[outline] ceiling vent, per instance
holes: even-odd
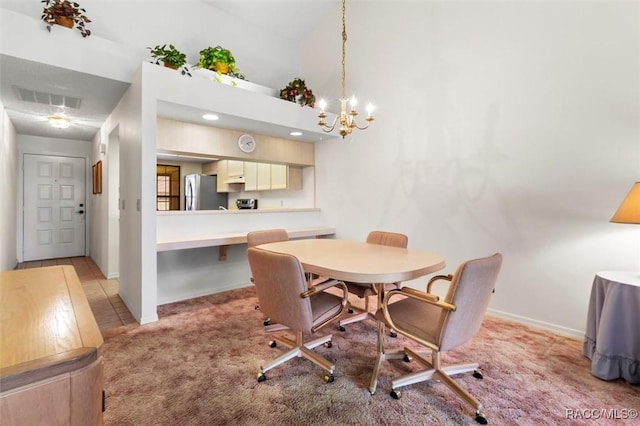
[[[18,98],[23,101],[58,107],[77,109],[80,108],[81,100],[80,98],[54,94],[35,91],[18,87],[14,87],[18,95]]]

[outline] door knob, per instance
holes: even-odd
[[[80,214],[83,214],[84,212],[85,211],[81,210],[77,212]]]

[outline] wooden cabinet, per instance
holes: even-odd
[[[302,190],[302,168],[287,165],[263,163],[245,162],[244,167],[245,178],[244,191],[290,190]]]
[[[258,183],[257,168],[257,163],[251,162],[244,162],[244,174],[245,178],[244,191],[256,191]]]
[[[287,190],[303,190],[303,168],[294,166],[288,166],[287,173]]]
[[[239,192],[242,188],[242,183],[224,183],[227,181],[233,176],[239,176],[243,175],[243,162],[230,160],[221,160],[217,162],[217,192]]]
[[[287,166],[279,164],[272,164],[270,169],[271,175],[271,190],[288,189],[287,174]]]
[[[228,160],[222,160],[227,162],[227,172],[229,177],[233,177],[242,176],[244,175],[244,162],[242,161]]]
[[[257,190],[272,190],[271,181],[271,171],[272,165],[267,163],[257,163]]]
[[[57,266],[0,272],[0,310],[2,314],[0,322],[0,422],[3,426],[16,425],[102,425],[103,377],[103,363],[101,351],[103,340],[77,276],[72,265]]]
[[[244,188],[245,191],[262,191],[271,189],[271,165],[267,163],[244,162],[244,175],[245,179]]]

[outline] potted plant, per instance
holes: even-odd
[[[159,65],[161,60],[165,67],[177,70],[182,67],[181,72],[183,74],[191,75],[188,70],[188,68],[184,66],[186,63],[186,55],[175,48],[171,43],[167,49],[167,43],[161,46],[157,45],[153,48],[147,47],[150,51],[152,58],[155,59],[155,64]]]
[[[313,108],[315,104],[315,96],[312,91],[312,90],[306,87],[305,81],[299,78],[294,78],[286,87],[281,90],[279,95],[281,99],[299,103],[302,107],[307,105]]]
[[[200,51],[200,58],[197,66],[200,68],[209,69],[221,74],[230,74],[237,75],[237,70],[235,67],[235,59],[230,50],[222,48],[220,45],[215,47],[208,47]]]
[[[91,36],[91,31],[84,25],[92,21],[85,15],[86,11],[78,3],[67,0],[41,0],[44,5],[43,14],[40,18],[47,23],[47,30],[51,31],[52,25],[57,24],[71,29],[75,24],[77,29],[80,31],[83,37]]]

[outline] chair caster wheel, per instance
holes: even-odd
[[[408,363],[412,361],[411,357],[409,355],[405,354],[403,358],[403,361]]]
[[[474,370],[473,375],[474,378],[479,379],[483,379],[483,374],[478,370]]]
[[[332,346],[332,341],[327,341],[329,342],[326,342],[322,345],[326,348],[331,348]]]
[[[266,375],[262,372],[261,372],[257,374],[257,380],[258,382],[262,382],[266,380]]]
[[[395,338],[397,337],[397,333],[395,331],[391,330],[389,334],[391,336],[389,337]]]
[[[269,343],[269,347],[274,348],[278,345],[277,344],[276,340],[271,340]]]
[[[339,331],[344,332],[346,331],[346,328],[342,326],[340,326],[339,329]]]
[[[268,319],[264,321],[263,324],[264,326],[268,326],[272,323],[270,323],[270,319]]]
[[[390,392],[390,396],[395,399],[400,399],[401,395],[401,392],[399,391],[393,390]]]
[[[476,415],[475,419],[477,423],[485,425],[488,424],[488,420],[481,414],[476,414]]]
[[[348,312],[349,314],[353,314],[354,312],[355,311],[351,308],[348,308]]]
[[[330,383],[334,382],[334,375],[332,374],[328,374],[324,376],[324,379],[326,383]]]

